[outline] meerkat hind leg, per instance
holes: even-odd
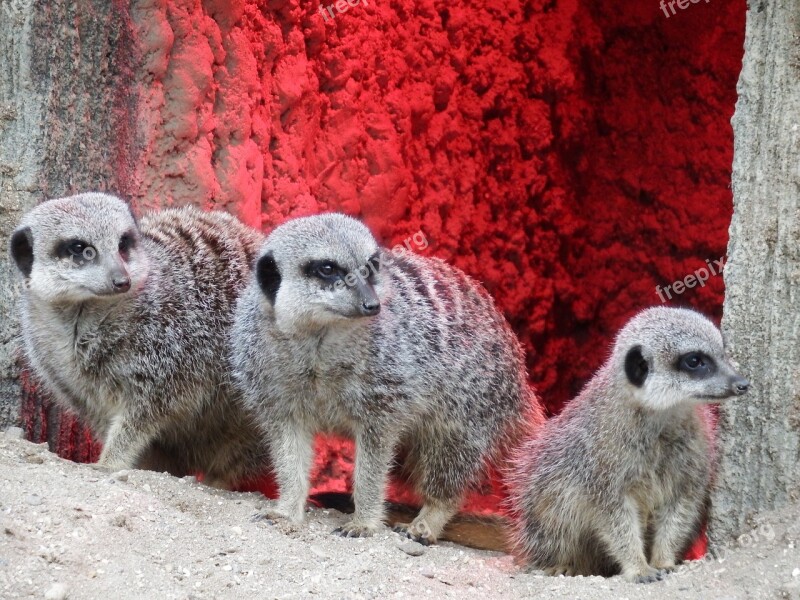
[[[114,418],[103,443],[103,449],[97,463],[98,467],[112,471],[137,468],[141,457],[149,448],[155,437],[155,433],[151,427],[147,427],[142,419],[138,419],[125,415],[121,415]]]
[[[189,468],[186,461],[182,457],[179,452],[165,445],[158,441],[154,441],[139,457],[137,469],[147,470],[164,473],[165,472],[175,477],[183,477],[191,475],[196,475],[196,471]]]
[[[416,518],[410,523],[399,523],[395,525],[394,531],[405,534],[409,538],[424,545],[428,545],[436,542],[445,526],[457,511],[459,502],[455,501],[426,501]]]
[[[466,441],[470,439],[469,433],[458,429],[448,431],[423,429],[420,433],[418,442],[408,458],[410,469],[415,476],[418,490],[425,501],[420,513],[410,524],[398,524],[394,529],[423,544],[435,543],[447,523],[457,511],[466,490],[482,467],[483,462],[484,448],[479,444],[471,444]],[[472,431],[474,437],[479,434]]]

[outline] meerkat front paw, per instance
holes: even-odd
[[[437,539],[424,521],[420,521],[409,523],[398,523],[393,527],[393,531],[401,534],[408,538],[426,546],[437,543]]]
[[[659,569],[648,566],[648,568],[644,570],[627,574],[623,574],[623,578],[632,583],[652,583],[663,580],[669,572],[664,569]]]
[[[291,512],[279,506],[267,507],[262,509],[250,518],[251,521],[255,522],[267,520],[269,521],[286,520],[290,521],[295,524],[299,524],[303,522],[305,515],[303,511],[297,512]]]
[[[676,565],[674,561],[651,561],[651,566],[656,569],[670,573],[676,570]]]
[[[92,468],[102,471],[113,472],[132,469],[136,468],[136,466],[123,459],[108,454],[102,453],[97,462],[92,464]]]
[[[557,576],[561,575],[570,577],[575,576],[579,573],[577,571],[573,566],[567,565],[556,565],[558,566],[551,567],[544,569],[545,574],[551,576]]]
[[[334,529],[332,533],[344,537],[352,538],[365,537],[371,537],[377,530],[377,526],[371,524],[367,524],[354,521],[351,521],[341,527]]]

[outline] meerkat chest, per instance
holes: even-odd
[[[687,480],[705,478],[708,449],[704,438],[698,432],[693,421],[689,419],[684,422],[672,425],[652,435],[648,441],[640,446],[637,458],[631,460],[632,469],[628,493],[636,499],[641,509],[647,512],[651,512],[660,506],[669,503],[686,488]]]
[[[99,331],[94,328],[87,329],[78,319],[56,319],[51,317],[35,319],[28,323],[26,335],[34,368],[40,371],[54,393],[90,422],[96,431],[105,429],[112,418],[120,410],[114,393],[104,372],[101,361],[92,361],[86,350],[101,342]]]
[[[322,428],[335,430],[350,429],[352,424],[358,420],[375,387],[374,376],[369,355],[362,347],[350,340],[333,337],[325,340],[311,340],[287,350],[282,361],[281,375],[277,384],[281,389],[280,396],[293,399],[294,408]]]

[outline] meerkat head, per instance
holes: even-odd
[[[738,374],[726,355],[721,333],[711,321],[699,313],[688,309],[655,307],[640,312],[618,334],[612,355],[616,372],[635,400],[651,409],[668,409],[681,403],[697,403],[716,402],[746,393],[750,383]]]
[[[266,301],[272,309],[278,328],[284,332],[323,328],[331,325],[357,322],[380,313],[383,282],[380,273],[381,249],[368,228],[358,221],[342,214],[324,214],[294,219],[277,228],[268,236],[256,264],[256,279]]]
[[[48,303],[63,304],[78,303],[96,299],[108,300],[121,298],[141,285],[147,275],[147,259],[139,244],[139,231],[129,207],[120,198],[100,193],[86,193],[69,197],[45,201],[25,215],[10,239],[10,253],[25,282],[28,295]]]

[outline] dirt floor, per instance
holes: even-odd
[[[62,460],[44,447],[21,440],[19,429],[0,435],[0,598],[94,599],[101,598],[421,598],[504,598],[637,599],[641,598],[720,599],[800,598],[800,526],[797,507],[765,515],[754,523],[754,529],[712,557],[682,566],[662,582],[645,585],[628,584],[616,578],[556,578],[522,573],[507,555],[466,549],[449,543],[427,548],[402,539],[388,528],[369,539],[343,539],[329,534],[347,518],[334,510],[310,510],[307,523],[298,529],[283,523],[254,522],[250,519],[267,501],[260,494],[221,492],[196,483],[192,478],[179,479],[163,474],[139,471],[109,474],[92,467]]]

